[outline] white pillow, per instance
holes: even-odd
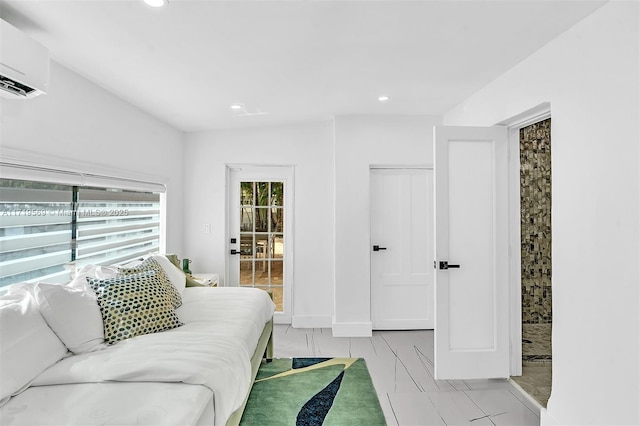
[[[39,283],[35,289],[35,295],[41,313],[50,327],[70,351],[76,354],[98,350],[105,347],[103,321],[94,291],[77,289],[64,285]]]
[[[27,291],[0,296],[0,400],[4,400],[22,390],[40,373],[64,357],[67,353],[67,349],[49,327],[40,313],[37,305],[32,295]]]
[[[91,278],[106,279],[114,277],[118,274],[119,270],[117,266],[100,266],[89,264],[83,267],[77,272],[75,277],[68,285],[69,287],[93,293],[87,282],[87,277]],[[95,295],[93,295],[94,299]]]
[[[20,282],[11,285],[7,287],[6,293],[4,293],[5,299],[17,300],[21,300],[28,295],[30,295],[34,301],[35,299],[35,295],[34,291],[35,285],[34,283],[24,282]]]
[[[140,258],[127,262],[128,263],[118,265],[117,267],[122,268],[134,268],[144,262],[144,258]]]
[[[149,256],[155,259],[165,272],[170,281],[178,291],[181,296],[184,292],[186,285],[186,276],[182,270],[177,267],[166,257],[163,255],[153,254]]]

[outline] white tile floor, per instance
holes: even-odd
[[[448,425],[486,425],[527,426],[539,425],[539,410],[516,388],[508,380],[480,380],[442,381],[433,379],[433,331],[375,331],[371,338],[334,338],[330,329],[295,329],[285,325],[276,325],[274,331],[274,352],[276,357],[361,357],[365,359],[380,400],[388,425],[409,426]]]

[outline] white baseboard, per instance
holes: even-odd
[[[372,337],[372,322],[333,322],[332,333],[334,337]]]
[[[519,399],[533,411],[536,412],[541,413],[544,408],[541,404],[525,391],[513,378],[509,378],[509,382],[519,391],[521,397],[515,396]]]
[[[294,328],[332,328],[332,316],[310,315],[304,315],[302,316],[293,316],[292,319],[291,326]]]

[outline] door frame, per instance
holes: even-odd
[[[522,376],[522,302],[521,269],[520,192],[520,129],[544,120],[551,118],[551,106],[550,102],[545,102],[497,124],[496,125],[508,127],[508,144],[509,148],[508,169],[509,183],[508,187],[509,221],[509,276],[510,336],[510,376]]]
[[[369,164],[369,195],[371,192],[371,175],[373,170],[429,170],[434,171],[434,167],[433,163],[426,163],[422,164]],[[372,275],[370,270],[369,279],[369,317],[373,325],[373,293],[372,289],[373,283]],[[371,248],[373,243],[371,236],[371,199],[369,199],[369,248]],[[435,312],[435,286],[433,286],[434,293],[433,298],[433,312]],[[429,264],[436,259],[428,259]],[[431,204],[434,205],[435,199],[435,194]],[[371,260],[370,261],[369,269],[371,270]],[[371,254],[370,253],[369,259],[371,259]],[[435,324],[435,316],[433,320]]]
[[[230,269],[230,250],[237,247],[231,247],[230,239],[232,234],[231,229],[231,215],[233,192],[231,187],[232,181],[232,172],[240,170],[245,171],[251,176],[246,179],[264,180],[269,181],[271,177],[265,179],[260,177],[265,173],[273,173],[276,169],[280,175],[277,179],[285,182],[285,221],[284,242],[285,246],[284,269],[283,302],[283,312],[274,312],[274,323],[283,324],[290,324],[293,313],[294,253],[294,228],[294,211],[295,203],[294,196],[295,192],[294,185],[295,166],[283,164],[225,164],[225,244],[225,286],[229,285]]]

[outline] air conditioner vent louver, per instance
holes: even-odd
[[[1,89],[16,95],[26,97],[36,89],[34,89],[28,86],[22,84],[0,74],[0,89]]]
[[[50,64],[50,54],[47,48],[18,29],[0,18],[0,97],[12,99],[29,99],[48,92]]]

